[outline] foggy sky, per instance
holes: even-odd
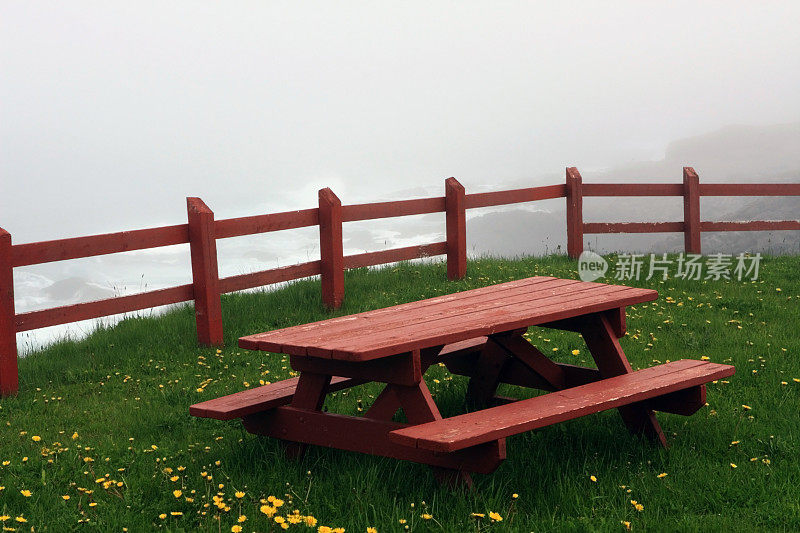
[[[733,124],[774,124],[800,119],[800,6],[797,2],[732,3],[728,2],[459,3],[319,2],[4,2],[0,13],[0,225],[24,242],[184,222],[186,195],[202,196],[220,218],[315,205],[317,188],[330,185],[345,203],[375,199],[386,192],[417,186],[441,186],[443,178],[456,175],[468,188],[564,171],[565,166],[593,169],[662,157],[668,141]]]

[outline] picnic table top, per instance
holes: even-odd
[[[300,356],[309,356],[351,361],[364,361],[461,341],[478,337],[655,300],[659,294],[654,290],[541,276],[537,276],[375,310],[247,336],[240,338],[239,345],[243,348]]]

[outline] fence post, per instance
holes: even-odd
[[[321,267],[321,287],[323,304],[330,309],[336,309],[342,305],[344,298],[344,274],[342,228],[342,210],[341,201],[330,188],[319,189],[319,224]]]
[[[447,248],[447,275],[449,280],[457,280],[465,277],[467,259],[465,204],[465,188],[453,177],[445,179],[446,234]]]
[[[212,346],[223,344],[223,331],[221,311],[221,302],[218,273],[215,231],[214,214],[200,198],[192,197],[187,197],[187,203],[189,234],[195,311],[198,341],[201,345]]]
[[[18,376],[15,315],[13,277],[12,246],[11,235],[0,227],[0,397],[15,394],[18,390]]]
[[[683,167],[684,214],[684,227],[685,253],[701,254],[700,215],[699,180],[698,175],[692,167]]]
[[[567,252],[569,257],[577,259],[583,251],[583,222],[582,203],[583,199],[582,186],[582,178],[576,167],[568,167],[566,170],[566,220],[567,242]]]

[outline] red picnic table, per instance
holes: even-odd
[[[678,360],[634,372],[617,340],[626,334],[625,307],[657,299],[655,290],[538,276],[347,316],[241,337],[239,347],[290,355],[290,365],[300,376],[193,405],[191,415],[226,420],[241,418],[247,431],[292,442],[287,449],[297,456],[306,443],[431,464],[438,476],[472,483],[467,472],[490,473],[505,459],[505,437],[616,407],[629,431],[666,446],[666,440],[653,411],[690,415],[705,405],[705,383],[732,375],[734,366],[694,360]],[[522,336],[530,325],[579,332],[596,364],[596,369],[552,361]],[[424,380],[425,371],[435,363],[444,363],[452,374],[468,376],[467,400],[473,411],[443,419]],[[322,412],[326,394],[369,382],[387,384],[362,417]],[[551,392],[523,400],[495,396],[500,382]],[[408,423],[393,421],[394,414],[402,408]]]

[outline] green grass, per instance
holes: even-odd
[[[272,293],[231,294],[223,299],[226,347],[221,353],[195,345],[193,309],[186,307],[156,318],[131,318],[76,342],[62,342],[20,360],[21,392],[0,402],[0,514],[11,516],[2,524],[9,528],[60,531],[87,528],[103,531],[195,530],[230,531],[240,514],[246,515],[243,531],[281,530],[259,510],[259,500],[273,495],[286,501],[277,511],[284,516],[295,509],[325,525],[353,532],[405,530],[426,531],[623,531],[627,521],[633,530],[702,531],[800,530],[800,382],[800,278],[800,258],[764,258],[758,282],[669,280],[638,283],[660,291],[658,301],[629,309],[629,334],[621,342],[635,368],[681,358],[701,358],[737,365],[737,375],[708,387],[708,406],[691,417],[658,414],[672,447],[664,451],[627,434],[616,412],[602,413],[508,439],[508,458],[493,475],[475,475],[476,491],[454,491],[438,486],[426,466],[329,449],[312,448],[299,463],[285,459],[279,442],[246,434],[240,423],[189,417],[190,404],[290,376],[288,360],[278,355],[246,352],[235,347],[238,336],[331,317],[321,309],[318,281],[302,281]],[[575,263],[561,256],[515,260],[472,260],[466,281],[446,282],[444,264],[406,264],[377,271],[358,270],[346,273],[346,304],[337,314],[346,314],[538,274],[575,278]],[[577,334],[530,328],[532,342],[561,361],[586,362],[586,348]],[[445,415],[460,412],[466,380],[435,366],[426,377]],[[325,405],[332,411],[355,414],[360,399],[365,407],[380,388],[372,384],[333,395]],[[221,492],[231,510],[219,512],[209,499]],[[500,513],[503,522],[489,521],[488,511]],[[306,525],[291,525],[290,530],[311,531]],[[488,513],[485,519],[472,518],[470,513]],[[637,512],[631,499],[644,506]],[[509,387],[500,393],[520,393]]]

